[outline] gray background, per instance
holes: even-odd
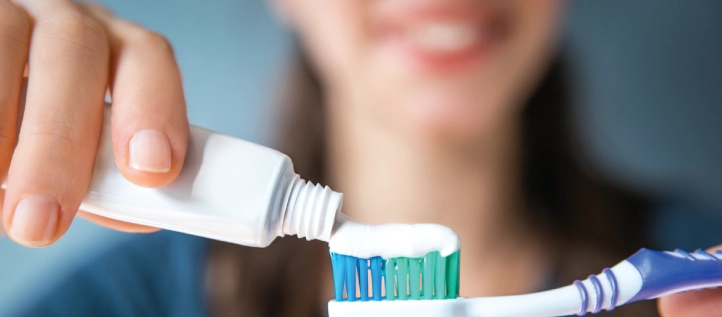
[[[701,210],[721,210],[722,200],[722,60],[722,1],[631,1],[615,0],[574,2],[572,6],[565,41],[575,73],[580,133],[597,165],[618,180],[656,194],[674,197],[708,207]],[[280,110],[271,105],[274,97],[274,83],[279,80],[289,53],[289,35],[274,23],[262,0],[103,0],[116,14],[140,23],[167,36],[173,44],[183,73],[191,123],[242,138],[266,144],[272,143],[274,130],[273,117]],[[16,305],[21,305],[72,267],[127,236],[107,230],[77,219],[66,236],[56,244],[44,249],[28,249],[17,246],[8,239],[0,239],[0,316],[5,316]]]

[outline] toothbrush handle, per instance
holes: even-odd
[[[643,281],[642,288],[629,302],[658,298],[663,296],[686,291],[708,288],[714,288],[722,286],[722,252],[709,253],[702,250],[697,250],[691,253],[678,249],[672,252],[662,252],[642,249],[626,260],[638,269]]]
[[[578,297],[579,309],[577,313],[580,317],[588,312],[597,313],[603,309],[610,311],[621,305],[638,301],[652,299],[681,292],[722,286],[722,250],[712,254],[701,250],[697,250],[691,253],[678,249],[672,252],[665,252],[642,249],[629,258],[610,269],[606,269],[598,275],[592,275],[584,281],[576,281],[573,285],[578,291]]]

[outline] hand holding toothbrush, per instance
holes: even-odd
[[[171,47],[164,38],[135,24],[114,17],[99,7],[65,0],[0,0],[0,184],[7,178],[7,191],[0,190],[0,201],[3,224],[10,238],[25,246],[42,247],[53,243],[65,233],[76,214],[89,185],[103,120],[105,91],[110,88],[113,98],[112,133],[115,156],[119,169],[128,180],[141,186],[156,187],[167,184],[175,179],[183,165],[188,139],[188,126],[180,74]],[[151,231],[156,229],[121,222],[91,215],[84,215],[90,220],[115,229],[134,232]],[[24,77],[29,77],[26,95]]]
[[[699,291],[686,292],[681,294],[677,294],[663,297],[659,299],[658,304],[660,315],[664,317],[703,317],[722,316],[722,288],[716,289],[707,289]],[[722,250],[722,245],[709,249],[708,252],[712,253],[718,250]]]

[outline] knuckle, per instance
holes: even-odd
[[[44,144],[55,144],[62,148],[72,149],[77,147],[80,139],[77,129],[80,123],[73,118],[62,114],[53,114],[46,118],[42,118],[35,124],[31,125],[20,134],[21,144],[24,138],[32,143],[37,142]]]
[[[20,9],[8,1],[4,1],[0,0],[0,25],[5,26],[5,25],[12,26],[22,26],[29,27],[30,20],[23,10]]]
[[[30,33],[30,19],[24,11],[18,8],[11,3],[7,1],[0,0],[0,39],[7,37],[18,41],[21,39],[25,40]]]
[[[86,10],[92,11],[99,14],[106,15],[111,15],[111,11],[104,5],[99,3],[91,2],[87,2],[85,3],[79,3],[75,4]]]
[[[54,38],[77,48],[98,53],[105,53],[108,48],[108,39],[102,26],[92,18],[83,14],[75,12],[63,13],[48,19],[36,22],[36,31],[47,37]]]
[[[30,132],[25,135],[21,135],[21,137],[26,137],[28,141],[32,143],[47,144],[52,144],[59,148],[64,149],[68,152],[73,152],[69,150],[77,147],[77,142],[67,131],[60,129],[37,129]],[[59,152],[54,154],[60,154]]]
[[[144,29],[140,29],[131,37],[130,41],[133,45],[137,45],[156,51],[163,51],[171,53],[173,52],[172,46],[168,39],[162,35],[158,33]]]

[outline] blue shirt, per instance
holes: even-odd
[[[204,269],[208,241],[197,237],[166,231],[157,233],[135,236],[108,251],[68,276],[48,294],[26,310],[19,316],[154,316],[207,316],[203,284]]]

